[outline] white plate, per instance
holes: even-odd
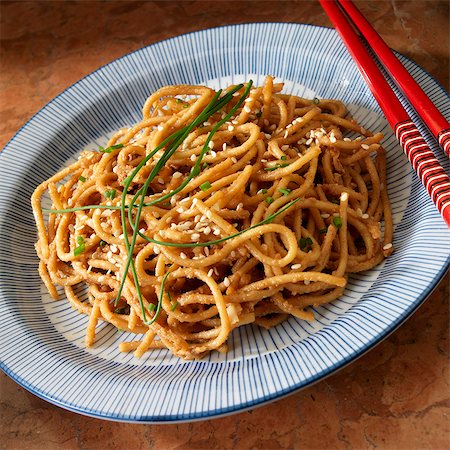
[[[98,70],[63,92],[40,111],[19,131],[0,154],[0,253],[0,342],[1,368],[20,384],[42,398],[73,411],[104,418],[127,421],[168,422],[212,417],[259,405],[309,385],[353,360],[385,337],[418,307],[445,272],[450,254],[450,233],[414,174],[356,67],[334,30],[298,24],[263,23],[223,27],[189,34],[155,44],[125,56]],[[343,299],[316,309],[317,322],[310,324],[292,318],[269,332],[250,325],[236,330],[231,338],[231,351],[226,355],[214,354],[199,362],[181,362],[165,350],[152,351],[140,360],[118,352],[117,343],[129,337],[108,325],[103,326],[94,349],[85,350],[83,340],[87,319],[72,310],[67,301],[53,302],[46,293],[37,272],[38,261],[33,246],[36,234],[29,198],[37,185],[61,168],[84,148],[103,143],[115,129],[138,121],[145,97],[163,85],[184,83],[209,85],[216,88],[252,78],[257,86],[261,84],[265,74],[272,74],[285,83],[285,91],[308,97],[338,98],[345,102],[354,116],[367,128],[386,133],[384,144],[388,152],[388,187],[395,219],[395,253],[383,264],[373,270],[352,276]],[[444,90],[417,65],[402,57],[402,61],[445,115],[450,116],[450,101]]]

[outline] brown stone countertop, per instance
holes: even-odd
[[[0,375],[0,449],[248,449],[302,448],[311,449],[450,449],[449,386],[449,280],[448,273],[423,306],[403,325],[381,344],[343,370],[312,386],[286,398],[253,410],[222,418],[200,422],[166,425],[139,425],[110,422],[78,415],[45,402],[23,389],[4,374]],[[0,149],[4,146],[17,130],[37,111],[61,91],[100,66],[126,53],[160,40],[187,32],[227,24],[264,21],[294,22],[330,26],[329,21],[316,1],[161,1],[153,2],[131,1],[27,1],[13,2],[1,1],[0,108]],[[449,1],[360,1],[356,3],[389,45],[417,62],[449,90]]]

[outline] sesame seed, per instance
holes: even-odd
[[[195,198],[192,200],[192,204],[193,206],[197,204],[198,200],[199,199]]]
[[[287,145],[283,145],[281,148],[281,150],[285,151],[289,149],[289,145],[285,144]]]
[[[195,154],[192,154],[190,158],[191,161],[196,161],[197,157]]]
[[[283,137],[285,140],[288,136],[289,132],[286,130]]]
[[[310,284],[310,280],[304,280],[304,284],[307,285],[309,285]]]
[[[351,142],[351,139],[347,137],[346,136],[343,140],[346,142]]]
[[[215,142],[211,141],[208,143],[208,147],[211,149],[215,148],[214,147],[214,143]]]
[[[164,129],[163,126],[159,125],[157,128],[158,131],[162,131]]]
[[[204,247],[204,252],[206,256],[209,256],[210,252],[209,248],[208,247]]]
[[[177,178],[178,178],[182,177],[182,173],[178,171],[177,171],[173,173],[172,177],[176,179]]]
[[[322,213],[321,216],[323,218],[329,218],[330,216],[330,214],[326,213]]]
[[[239,124],[238,123],[238,121],[236,120],[232,120],[231,123],[235,125]]]
[[[183,252],[181,252],[180,255],[181,259],[187,259],[187,255]]]
[[[191,236],[191,240],[193,241],[197,241],[200,237],[200,234],[198,233],[193,233]]]
[[[368,219],[369,217],[369,216],[366,212],[364,215],[363,213],[361,217],[364,219]]]
[[[217,155],[217,153],[213,150],[210,151],[211,156],[215,158]]]
[[[203,233],[206,235],[209,235],[211,233],[211,229],[208,225],[205,229],[204,227]]]
[[[139,229],[139,232],[142,234],[146,233],[145,232],[145,230],[146,229],[143,228]]]
[[[391,243],[389,243],[383,246],[383,250],[388,250],[393,247],[393,244]]]
[[[368,150],[369,149],[369,145],[365,144],[361,144],[361,148],[365,149],[363,150]]]
[[[291,269],[294,270],[300,269],[303,266],[299,263],[297,264],[295,264],[291,265]]]
[[[239,203],[236,208],[236,211],[238,211],[243,208],[243,203]]]
[[[232,162],[236,164],[237,162],[237,158],[236,157],[232,157],[231,160]]]
[[[288,124],[286,127],[286,129],[288,129],[292,127],[292,124]]]
[[[229,277],[225,277],[223,281],[223,282],[225,286],[225,287],[229,287],[231,283],[229,279],[227,278]]]
[[[94,234],[96,233],[92,233],[90,236],[90,239],[94,239],[96,235]]]
[[[210,269],[209,270],[207,274],[210,278],[212,276],[214,272],[212,268]]]
[[[159,184],[165,184],[165,182],[163,178],[159,177],[157,181],[158,181]]]
[[[219,231],[221,230],[216,228],[213,232],[213,234],[217,236],[218,234],[219,236],[221,232]]]
[[[250,113],[251,112],[251,108],[246,105],[246,107],[245,105],[243,109],[246,113]]]
[[[272,135],[271,134],[265,133],[264,135],[266,139],[271,139]]]
[[[312,143],[313,139],[311,138],[309,138],[305,143],[306,145],[310,145]]]
[[[155,245],[153,248],[153,252],[156,254],[159,254],[160,253],[160,249],[159,247]]]
[[[348,193],[344,192],[341,195],[340,200],[343,201],[347,201],[348,199]]]
[[[68,206],[72,206],[72,200],[70,197],[67,202]]]
[[[330,135],[330,139],[329,137],[331,143],[336,143],[337,141],[337,140],[334,135]]]
[[[107,253],[107,257],[108,259],[112,257],[112,253],[110,249]]]
[[[105,276],[103,275],[98,277],[98,282],[102,283],[105,279]]]
[[[232,132],[234,130],[234,126],[230,125],[228,127],[228,131]]]
[[[226,151],[227,145],[226,143],[223,143],[222,148],[223,151]]]
[[[210,122],[206,121],[203,123],[203,126],[209,126],[212,124]]]

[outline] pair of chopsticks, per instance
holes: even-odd
[[[415,124],[411,119],[363,43],[361,34],[391,77],[436,139],[443,150],[450,158],[450,125],[392,52],[375,30],[350,0],[320,0],[320,3],[338,32],[366,81],[372,93],[394,131],[399,142],[426,190],[447,224],[450,228],[450,179],[423,138]],[[355,27],[359,32],[354,31]]]

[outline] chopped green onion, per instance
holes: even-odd
[[[269,196],[270,197],[266,197],[265,201],[267,202],[265,203],[271,204],[274,200],[273,198]]]
[[[155,304],[151,303],[152,304],[149,304],[148,308],[150,312],[153,312],[156,308]]]
[[[85,247],[84,238],[81,236],[77,236],[76,239],[76,243],[79,244],[75,247],[74,252],[74,256],[78,256],[83,253],[84,253],[85,249]]]
[[[179,303],[177,300],[173,305],[171,309],[172,312],[175,311],[179,304]]]
[[[116,194],[116,190],[115,189],[111,189],[104,192],[104,195],[106,198],[111,200],[115,198]]]
[[[309,237],[305,238],[301,237],[303,238],[300,238],[299,242],[301,250],[305,250],[306,248],[311,246],[313,242],[311,238]]]
[[[339,216],[335,216],[332,221],[334,226],[337,228],[340,228],[342,225],[342,221],[340,217]]]
[[[82,176],[79,176],[78,180],[82,182],[85,182],[86,180],[86,178]]]
[[[261,194],[265,194],[269,191],[268,190],[264,188],[262,189],[261,189],[256,193]]]
[[[279,188],[278,190],[285,196],[289,195],[291,191],[291,189],[285,188]]]
[[[176,103],[180,104],[184,104],[184,101],[178,98],[176,98]]]
[[[99,243],[100,247],[103,248],[107,245],[107,242],[103,240],[102,239]]]
[[[283,155],[283,157],[282,155],[280,159],[284,161],[287,160],[287,156]]]
[[[319,229],[319,234],[326,234],[327,232],[327,228],[321,228],[323,229]]]
[[[188,108],[190,106],[189,103],[184,103],[182,106],[182,108]]]
[[[204,162],[202,166],[203,171],[204,170],[208,167],[208,163]]]
[[[274,166],[271,167],[267,167],[263,169],[266,171],[273,171],[279,168],[281,168],[285,167],[289,165],[288,163],[281,163],[283,164],[278,164]]]
[[[116,144],[109,147],[105,148],[101,146],[99,147],[98,151],[101,153],[110,153],[114,150],[115,150],[119,149],[123,147],[123,144]]]
[[[212,186],[210,182],[208,181],[207,181],[203,183],[199,186],[202,191],[205,192],[209,190]]]
[[[320,99],[316,97],[313,99],[313,103],[317,105],[318,104],[320,103]]]

